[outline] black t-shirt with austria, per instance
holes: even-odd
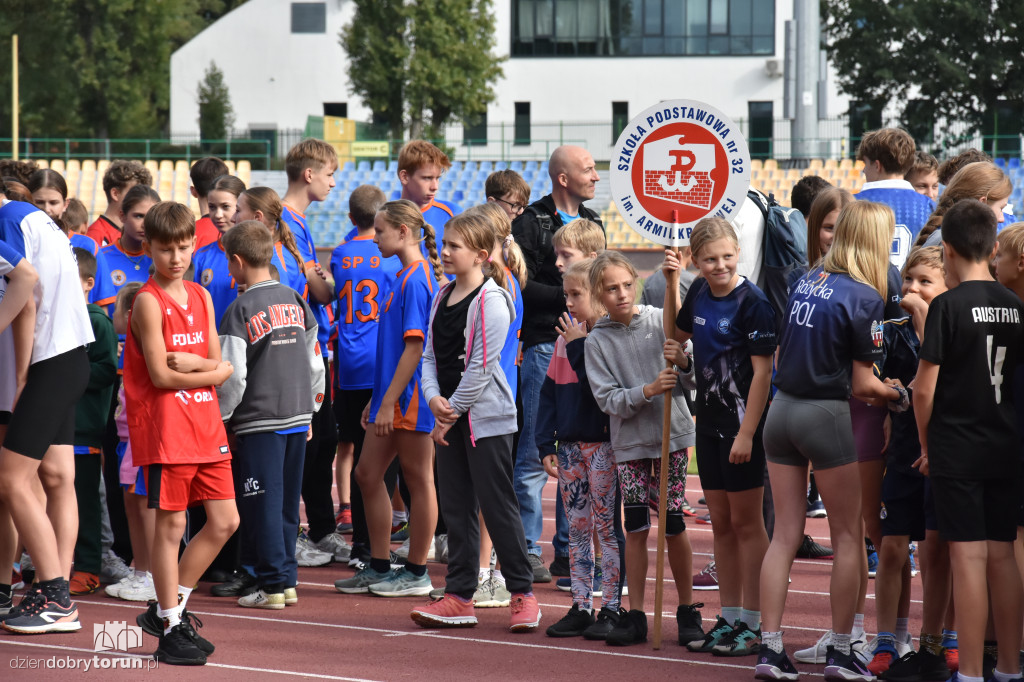
[[[927,430],[930,475],[976,479],[1013,475],[1019,468],[1020,450],[1015,412],[1013,406],[1012,379],[1020,359],[1020,349],[1024,339],[1021,301],[1010,291],[995,281],[967,281],[935,298],[930,305],[919,358],[939,366],[932,416]]]

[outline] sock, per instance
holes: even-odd
[[[851,652],[851,634],[842,634],[833,632],[831,639],[831,646],[837,651],[845,655],[849,655]]]
[[[9,584],[0,584],[0,594],[10,598],[12,594],[12,586]]]
[[[179,603],[183,610],[185,609],[187,601],[190,595],[194,588],[189,588],[178,584],[177,592],[178,590],[178,595]]]
[[[957,631],[943,628],[941,639],[941,646],[948,648],[958,648],[958,642]]]
[[[875,651],[892,650],[894,653],[895,649],[896,635],[887,631],[878,632],[875,642]]]
[[[370,568],[379,573],[388,573],[391,569],[390,558],[380,559],[371,556],[370,563]]]
[[[68,590],[68,583],[61,576],[47,581],[39,581],[37,585],[40,591],[46,596],[48,600],[55,602],[63,606],[68,606],[70,602],[70,596]]]
[[[134,579],[141,581],[147,579],[148,572],[135,568],[134,571]]]
[[[403,511],[402,512],[396,511],[392,511],[392,526],[398,526],[404,523],[408,520],[408,513]]]
[[[782,653],[783,649],[782,636],[782,631],[776,632],[762,632],[761,639],[761,643],[776,653]]]
[[[920,639],[921,650],[922,649],[935,656],[941,656],[945,645],[942,636],[935,634],[931,634],[922,632]]]
[[[908,629],[908,618],[897,618],[896,627],[894,634],[895,640],[901,642],[901,643],[907,641]]]
[[[500,570],[495,568],[493,571],[493,577],[503,586],[505,586],[505,579]]]
[[[959,682],[984,682],[984,678],[979,676],[975,677],[967,676],[963,674],[958,672],[958,678],[957,678]]]
[[[856,613],[854,619],[853,626],[850,634],[855,634],[859,636],[855,638],[860,639],[864,632],[864,614],[860,613]]]
[[[488,579],[491,574],[491,570],[488,565],[488,567],[480,567],[478,575],[478,583],[482,583]]]
[[[721,611],[721,617],[731,625],[734,625],[741,617],[741,608],[738,606],[722,606]]]
[[[446,593],[446,596],[450,596],[458,600],[463,603],[472,603],[472,598],[468,599],[463,598],[453,593]]]
[[[417,577],[421,577],[425,575],[426,571],[426,567],[425,564],[421,565],[407,562],[405,565],[405,570]]]
[[[1011,680],[1019,680],[1020,676],[1019,672],[1007,673],[1002,672],[998,670],[993,670],[993,679],[997,682],[1011,682]]]
[[[351,508],[351,504],[349,503],[340,503],[339,507],[339,511],[343,511],[352,509]]]
[[[740,619],[750,630],[757,630],[760,626],[760,611],[754,611],[746,609],[741,609]]]
[[[158,606],[157,615],[162,619],[164,626],[164,634],[168,634],[172,628],[181,623],[181,617],[182,607],[179,605],[169,609],[163,609]]]

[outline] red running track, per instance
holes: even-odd
[[[21,637],[0,629],[0,680],[43,680],[98,679],[107,680],[209,679],[230,680],[317,678],[340,680],[442,679],[447,680],[602,680],[683,678],[713,682],[751,679],[754,657],[723,658],[691,653],[678,645],[674,615],[678,600],[666,561],[663,647],[656,652],[650,643],[621,649],[579,639],[551,639],[542,630],[562,617],[571,605],[569,593],[556,590],[554,583],[534,586],[544,615],[539,631],[515,635],[508,631],[508,609],[477,609],[479,625],[473,629],[425,630],[412,623],[408,614],[421,598],[388,599],[336,593],[332,581],[352,575],[354,570],[337,565],[299,569],[299,603],[280,612],[238,608],[233,599],[214,598],[205,582],[189,599],[189,608],[205,622],[201,632],[218,647],[204,668],[165,666],[149,670],[157,640],[144,634],[142,646],[128,653],[142,657],[143,670],[98,669],[94,666],[131,664],[124,653],[94,653],[93,627],[106,621],[126,621],[132,625],[142,606],[96,594],[79,599],[81,632]],[[830,561],[796,561],[783,625],[788,652],[813,645],[830,623],[828,597]],[[687,525],[694,551],[694,572],[699,571],[712,554],[711,526],[695,524],[691,518]],[[695,592],[695,598],[705,604],[702,612],[706,626],[713,624],[720,605],[717,591]],[[545,538],[553,533],[555,483],[551,480],[545,489]],[[916,632],[920,622],[920,579],[913,579],[911,632]],[[650,610],[654,604],[655,534],[651,532],[651,558],[646,601]],[[808,520],[808,533],[827,543],[827,519]],[[428,568],[435,586],[443,586],[445,566],[431,563]],[[688,499],[694,504],[700,496],[699,480],[692,475],[688,482]],[[869,584],[867,629],[874,631],[873,584]],[[821,677],[823,666],[796,665],[805,676]],[[553,559],[547,543],[544,562]],[[45,667],[62,663],[65,669]],[[83,670],[87,661],[94,669]]]

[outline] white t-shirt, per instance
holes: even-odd
[[[39,276],[34,292],[36,316],[32,364],[51,358],[92,342],[94,338],[75,260],[69,240],[46,214],[30,204],[0,198],[0,238],[33,265]]]

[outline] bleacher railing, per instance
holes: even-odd
[[[127,158],[143,161],[154,160],[184,160],[190,165],[193,160],[207,156],[217,156],[226,160],[248,160],[254,170],[270,170],[273,159],[272,146],[270,140],[241,138],[221,139],[174,139],[143,138],[125,139],[91,138],[45,138],[23,137],[18,140],[18,154],[21,159],[36,159],[93,160]],[[11,138],[0,138],[0,158],[10,158],[13,150]]]

